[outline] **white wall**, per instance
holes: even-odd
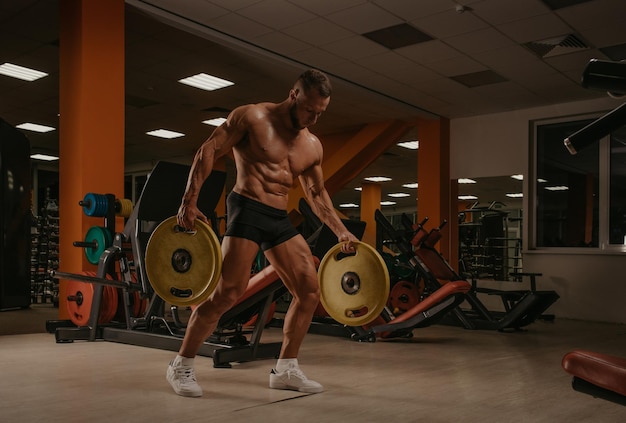
[[[527,176],[529,172],[530,121],[534,120],[608,111],[620,105],[621,101],[607,98],[571,103],[451,120],[451,178],[498,176],[521,173]],[[558,317],[609,322],[626,323],[626,255],[597,253],[556,253],[538,250],[530,251],[524,250],[524,271],[542,272],[542,277],[538,278],[538,289],[554,290],[562,297],[548,310]],[[523,202],[524,216],[530,215],[527,197]],[[529,234],[524,234],[526,248]],[[528,192],[525,181],[524,193]]]

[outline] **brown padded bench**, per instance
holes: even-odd
[[[572,385],[573,389],[590,395],[624,405],[626,405],[626,358],[618,357],[600,353],[583,350],[575,350],[566,354],[562,360],[562,366],[565,371],[573,376]]]

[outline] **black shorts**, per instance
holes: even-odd
[[[229,236],[243,238],[253,241],[259,245],[263,251],[270,249],[286,241],[299,234],[291,222],[286,211],[274,208],[257,201],[241,195],[235,192],[231,192],[227,198],[227,228],[224,236]]]

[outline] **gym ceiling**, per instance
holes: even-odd
[[[186,160],[213,130],[201,121],[221,116],[242,103],[284,100],[295,77],[305,68],[316,67],[331,74],[335,88],[331,106],[313,129],[318,135],[354,130],[369,122],[442,116],[451,119],[603,97],[607,94],[585,89],[579,83],[582,70],[590,59],[626,60],[626,0],[187,0],[126,0],[126,167],[132,168],[162,160]],[[50,75],[32,83],[0,75],[0,117],[14,125],[29,122],[52,126],[57,130],[42,134],[27,131],[33,153],[58,154],[58,71],[58,0],[16,0],[0,2],[0,60],[46,72]],[[394,146],[334,198],[335,204],[358,201],[359,194],[354,192],[364,176],[383,175],[394,179],[382,185],[383,198],[390,192],[407,191],[399,185],[416,180],[416,152]],[[232,81],[236,84],[210,93],[176,81],[202,71]],[[186,136],[169,141],[153,137],[145,132],[161,128],[182,132]],[[415,205],[413,196],[398,200],[398,207]],[[414,139],[417,135],[408,133],[406,139]]]

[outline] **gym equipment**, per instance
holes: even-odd
[[[66,305],[71,321],[78,326],[84,326],[88,324],[93,301],[94,291],[94,284],[75,280],[69,280],[67,286],[66,291],[68,295]],[[98,316],[98,325],[106,324],[110,323],[116,313],[118,305],[118,298],[116,288],[112,286],[106,285],[104,287],[100,309]],[[84,271],[83,275],[90,277],[96,277],[96,272]],[[113,280],[113,278],[108,274],[106,279]]]
[[[580,150],[599,141],[603,137],[622,126],[626,120],[626,102],[610,112],[595,120],[568,137],[563,141],[570,154],[575,155]]]
[[[425,219],[417,225],[413,225],[408,218],[403,219],[404,229],[396,230],[380,211],[376,211],[375,217],[382,242],[383,234],[389,238],[387,242],[393,244],[404,254],[411,257],[409,261],[424,281],[425,291],[432,295],[442,289],[447,288],[450,283],[463,282],[469,286],[463,298],[471,307],[463,310],[460,306],[463,301],[459,302],[445,318],[439,320],[443,323],[460,324],[468,329],[481,329],[500,330],[511,329],[518,330],[540,318],[546,309],[560,297],[553,291],[522,290],[508,291],[477,288],[474,282],[471,286],[458,274],[454,270],[435,248],[441,237],[441,231],[445,224],[445,221],[438,227],[428,231],[423,227],[429,219]],[[504,312],[490,311],[477,296],[477,292],[500,296],[505,308]]]
[[[308,332],[337,336],[346,336],[356,341],[362,341],[375,342],[377,338],[411,337],[413,329],[429,326],[439,321],[450,310],[462,302],[465,294],[470,288],[470,284],[463,280],[449,284],[438,291],[428,295],[424,294],[420,300],[401,314],[396,315],[387,307],[383,307],[382,311],[373,320],[357,324],[349,322],[345,324],[338,321],[329,316],[331,310],[327,310],[323,304],[319,306]],[[315,256],[322,257],[337,243],[337,238],[327,226],[320,223],[306,202],[302,200],[299,205],[300,211],[313,232],[311,239],[315,241],[312,250]],[[355,221],[347,219],[343,221],[347,228],[359,239],[364,233],[364,222]],[[403,258],[402,262],[407,264],[414,255],[413,253]],[[380,299],[385,303],[388,301],[389,291],[385,291],[387,295]],[[383,257],[383,266],[388,266]],[[339,311],[342,312],[346,309],[339,307]]]
[[[626,96],[626,63],[622,62],[611,62],[592,59],[589,62],[583,72],[581,85],[586,88],[606,90],[611,97],[620,98]],[[595,143],[601,138],[613,131],[621,127],[626,121],[626,102],[568,137],[563,141],[565,146],[572,155],[576,154],[580,150],[589,146]]]
[[[102,227],[95,226],[90,228],[86,233],[84,241],[77,241],[73,242],[73,246],[84,248],[86,257],[89,263],[97,265],[101,256],[112,244],[116,226],[115,217],[118,216],[129,217],[133,209],[132,201],[125,199],[121,200],[115,198],[114,194],[103,194],[87,193],[84,197],[78,204],[82,207],[85,214],[90,217],[104,217],[104,222]]]
[[[92,217],[106,217],[112,211],[118,216],[127,218],[131,215],[133,208],[132,201],[128,199],[117,199],[111,194],[104,194],[87,193],[79,203],[83,208],[85,215]]]
[[[172,305],[183,306],[197,304],[205,300],[213,292],[221,274],[222,260],[220,243],[217,237],[209,225],[201,221],[196,221],[196,230],[188,232],[178,226],[176,216],[173,216],[160,223],[152,233],[147,245],[145,259],[147,276],[155,292],[164,300]]]
[[[572,381],[572,388],[577,391],[626,406],[626,359],[616,356],[583,350],[575,350],[566,354],[562,360],[562,366],[565,371],[573,376]]]
[[[626,94],[626,64],[623,62],[614,62],[595,59],[591,59],[583,71],[581,85],[585,88],[606,91],[615,95],[621,95]]]
[[[170,304],[156,292],[148,275],[152,270],[147,262],[151,253],[147,255],[148,245],[152,235],[159,225],[176,214],[186,185],[189,166],[159,161],[152,171],[122,233],[114,233],[112,245],[103,252],[99,259],[95,276],[55,272],[55,278],[87,282],[93,286],[88,322],[83,326],[69,326],[67,321],[47,321],[47,331],[55,333],[56,342],[72,342],[78,340],[94,341],[98,339],[155,348],[177,351],[180,347],[186,327],[179,315],[179,307],[191,307]],[[270,265],[252,277],[244,294],[236,304],[222,316],[214,333],[202,344],[198,354],[213,358],[214,367],[230,367],[230,363],[276,357],[280,351],[281,342],[262,343],[261,338],[270,314],[272,304],[287,291],[274,269]],[[217,222],[214,210],[223,190],[226,174],[215,170],[204,184],[198,199],[198,205],[212,222]],[[193,260],[190,271],[194,274],[198,253],[205,259],[205,252],[186,247],[189,234],[179,233],[186,241],[172,241],[177,248],[168,250],[168,270],[175,271],[171,259],[176,256],[176,269],[185,270],[187,258]],[[107,323],[99,323],[100,310],[110,308],[102,303],[106,287],[115,287],[118,294],[118,313],[123,315]],[[169,291],[163,295],[168,299],[178,303],[183,300],[186,288],[176,285],[181,291],[174,295]],[[253,327],[244,327],[255,314],[257,318]],[[160,288],[169,289],[167,284],[157,283]],[[141,304],[139,310],[143,314],[137,315],[137,304]],[[161,235],[156,235],[157,244],[161,241]],[[179,254],[175,252],[179,249],[186,250]],[[172,316],[165,312],[168,306]]]
[[[391,311],[395,316],[399,316],[418,304],[421,300],[424,290],[423,282],[419,283],[419,287],[416,283],[405,280],[401,280],[394,284],[390,291],[387,305]]]
[[[336,245],[328,251],[322,260],[318,272],[321,295],[321,303],[330,316],[340,323],[351,326],[356,326],[366,324],[374,320],[381,312],[385,306],[389,293],[389,275],[385,262],[374,248],[362,242],[354,242],[355,254],[341,254],[341,244]]]
[[[113,241],[113,237],[110,231],[105,227],[92,226],[86,233],[84,242],[74,242],[73,245],[75,246],[84,248],[86,259],[92,264],[97,265],[100,257],[104,251],[112,245]]]
[[[23,308],[29,307],[31,303],[31,276],[30,272],[31,246],[31,215],[30,206],[31,182],[30,159],[30,142],[25,135],[0,118],[0,231],[2,242],[0,242],[0,310]]]

